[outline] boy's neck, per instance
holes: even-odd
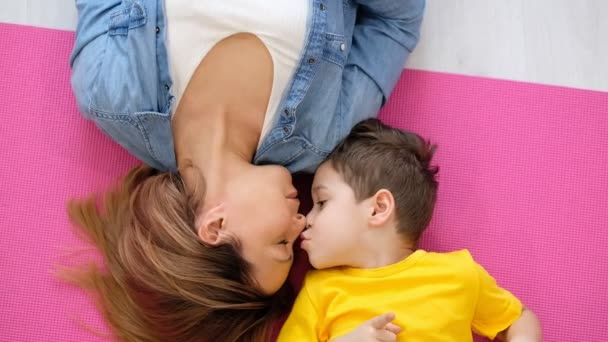
[[[389,229],[375,228],[368,231],[362,235],[360,246],[354,258],[353,263],[349,266],[365,269],[372,269],[391,265],[399,262],[405,259],[415,251],[415,247],[414,243],[405,240],[405,238],[396,233],[396,228]]]

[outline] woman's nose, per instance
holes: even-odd
[[[302,215],[303,214],[298,214],[296,218],[295,233],[296,236],[300,234],[304,229],[306,226],[306,216]]]

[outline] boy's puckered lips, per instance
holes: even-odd
[[[309,228],[305,228],[305,229],[300,235],[301,240],[300,245],[300,246],[302,249],[306,249],[305,246],[311,241],[310,230]]]

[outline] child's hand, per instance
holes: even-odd
[[[332,341],[335,342],[393,342],[397,340],[397,334],[401,332],[401,328],[391,322],[395,319],[395,315],[392,313],[388,313],[373,318],[367,321],[351,332],[346,335],[341,336]]]

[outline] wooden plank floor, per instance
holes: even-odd
[[[411,68],[516,80],[597,90],[608,91],[608,0],[427,0],[427,8],[421,40],[418,47],[405,66]],[[74,30],[76,23],[76,13],[73,0],[0,0],[0,22],[6,22],[68,30]]]

